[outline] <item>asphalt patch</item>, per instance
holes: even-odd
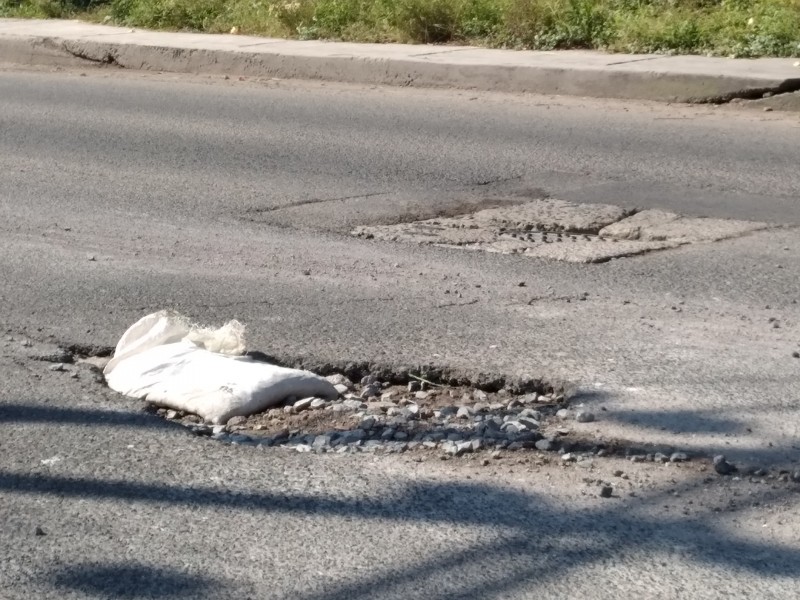
[[[541,199],[514,206],[491,208],[455,217],[430,219],[393,225],[363,226],[352,230],[352,235],[367,239],[424,244],[445,247],[509,254],[577,263],[595,263],[698,243],[707,243],[740,236],[753,231],[770,227],[767,223],[683,216],[659,210],[640,211],[602,204],[580,204],[554,199]]]

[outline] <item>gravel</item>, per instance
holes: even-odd
[[[159,413],[188,427],[198,435],[205,435],[226,443],[266,447],[288,447],[300,452],[375,452],[438,451],[445,459],[486,451],[494,458],[500,450],[517,451],[528,449],[561,453],[559,463],[590,469],[594,467],[593,458],[618,451],[598,443],[593,448],[590,441],[569,439],[570,429],[552,429],[554,419],[593,422],[594,414],[585,410],[571,410],[563,404],[563,395],[531,393],[516,395],[505,388],[489,392],[465,386],[423,386],[417,381],[396,385],[374,375],[357,378],[362,384],[354,384],[343,374],[328,376],[328,380],[345,392],[336,400],[327,400],[313,397],[288,399],[286,406],[277,406],[256,415],[233,417],[224,427],[202,424],[196,416],[162,409]],[[630,455],[632,461],[683,462],[690,459],[685,452]],[[737,469],[724,460],[714,464],[718,473],[729,474]]]

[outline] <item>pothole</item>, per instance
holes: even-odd
[[[533,379],[508,380],[501,377],[476,376],[472,378],[440,370],[422,371],[417,375],[407,370],[378,369],[356,381],[339,372],[327,376],[341,394],[333,401],[316,398],[288,398],[283,405],[246,417],[234,417],[225,425],[203,424],[198,416],[157,408],[159,414],[182,423],[197,433],[228,443],[289,447],[301,452],[360,452],[367,451],[404,452],[412,450],[439,450],[449,457],[487,450],[538,448],[542,450],[556,449],[557,442],[543,433],[545,420],[553,418],[564,403],[565,388]],[[362,373],[360,368],[353,366],[348,370],[352,376]]]
[[[540,199],[519,205],[487,209],[457,217],[429,219],[394,225],[364,226],[353,229],[352,234],[361,238],[405,242],[525,256],[580,263],[596,263],[694,243],[711,242],[739,236],[749,232],[770,227],[767,223],[684,216],[660,210],[638,211],[605,204],[579,204],[553,199]]]
[[[252,358],[294,368],[304,368],[330,378],[341,393],[335,401],[320,398],[287,398],[281,405],[247,417],[236,417],[221,425],[206,424],[199,416],[149,404],[145,410],[221,443],[255,448],[275,448],[308,453],[411,453],[415,460],[424,460],[426,455],[443,459],[461,457],[487,462],[513,452],[521,461],[556,461],[591,468],[593,459],[607,456],[624,457],[633,462],[680,463],[699,460],[701,470],[711,468],[720,473],[760,476],[800,482],[800,474],[756,464],[733,466],[727,463],[728,471],[721,473],[717,464],[705,460],[711,456],[669,445],[606,438],[583,424],[602,420],[602,413],[592,413],[574,392],[578,388],[567,382],[551,382],[531,377],[508,377],[425,365],[415,367],[393,367],[379,362],[329,362],[284,357],[274,358],[260,352],[248,352]],[[102,372],[112,348],[103,346],[61,344],[55,351],[29,354],[30,360],[55,362],[48,370],[72,374],[77,372],[67,366],[87,367],[97,383],[106,384]]]
[[[591,434],[578,424],[595,422],[595,414],[581,406],[570,407],[570,396],[574,387],[568,383],[470,373],[429,366],[399,369],[372,363],[309,363],[301,360],[278,360],[258,352],[250,355],[295,368],[306,368],[329,378],[340,393],[339,399],[330,401],[319,398],[289,398],[281,405],[247,417],[234,417],[223,425],[207,424],[195,415],[165,408],[151,407],[151,411],[169,420],[180,423],[195,433],[223,443],[262,448],[276,447],[311,453],[399,453],[432,454],[444,459],[463,456],[482,456],[484,461],[498,457],[501,453],[533,451],[555,455],[560,462],[583,464],[595,457],[626,456],[637,462],[685,462],[690,456],[667,446],[640,446],[617,440],[605,440]]]

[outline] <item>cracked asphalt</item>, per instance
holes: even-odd
[[[11,598],[361,598],[694,597],[787,598],[800,591],[796,484],[766,478],[717,478],[702,459],[665,467],[598,458],[588,472],[543,455],[522,463],[512,453],[486,468],[473,459],[416,462],[413,456],[322,456],[224,446],[164,423],[80,373],[76,380],[29,356],[58,342],[113,345],[128,325],[147,312],[172,307],[208,324],[236,318],[246,323],[252,349],[316,361],[366,360],[568,380],[578,387],[577,399],[598,414],[598,422],[568,425],[578,434],[639,444],[662,443],[702,457],[723,451],[735,463],[797,469],[800,345],[797,116],[717,108],[503,95],[147,75],[104,69],[59,71],[0,69],[0,475],[0,596]],[[775,228],[712,244],[700,244],[590,266],[352,238],[350,228],[448,215],[544,195],[555,198],[775,223]],[[616,497],[603,500],[585,479],[613,481]]]

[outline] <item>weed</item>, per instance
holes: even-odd
[[[80,18],[99,20],[109,15],[115,23],[159,29],[218,32],[237,27],[242,33],[311,39],[335,39],[352,41],[434,43],[466,43],[486,46],[537,49],[587,48],[621,52],[696,53],[749,57],[768,56],[800,56],[800,0],[0,0],[0,16]]]

